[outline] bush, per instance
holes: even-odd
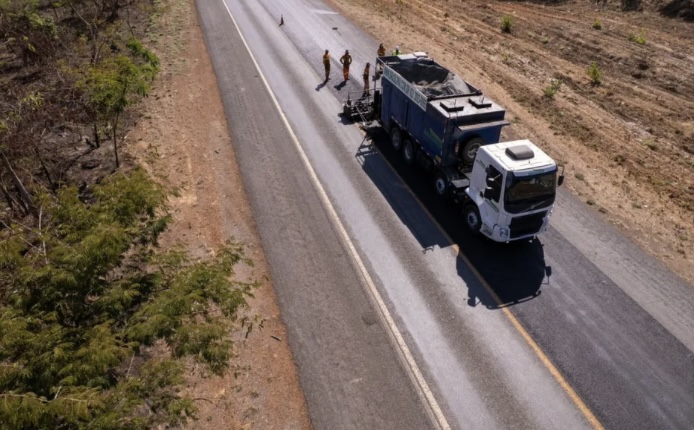
[[[501,24],[501,28],[502,32],[506,33],[510,33],[512,29],[513,23],[513,17],[509,15],[506,15],[502,17]]]
[[[601,84],[602,80],[602,72],[596,62],[593,62],[587,69],[586,71],[591,80],[591,84],[597,85]]]
[[[75,188],[62,188],[56,196],[39,197],[44,222],[34,229],[15,222],[0,231],[0,421],[2,429],[140,429],[182,425],[196,415],[193,400],[180,391],[185,384],[186,362],[191,361],[207,372],[222,374],[228,367],[232,344],[229,334],[232,327],[248,322],[241,314],[254,285],[230,280],[236,263],[245,262],[239,245],[229,244],[208,261],[193,262],[181,251],[156,252],[157,240],[170,220],[166,207],[167,193],[138,169],[128,175],[118,175],[101,182],[87,198]],[[155,344],[168,353],[152,354],[150,348]]]
[[[641,45],[645,45],[646,43],[646,39],[643,33],[640,33],[637,35],[630,33],[627,40],[637,43]]]
[[[593,29],[600,30],[602,28],[602,24],[600,20],[595,20],[592,26]]]
[[[545,97],[550,98],[554,98],[555,94],[560,91],[561,85],[561,81],[554,79],[553,79],[550,84],[550,85],[544,88],[543,91]]]

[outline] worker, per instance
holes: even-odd
[[[392,55],[396,56],[401,54],[400,47],[398,46],[396,46],[394,51],[393,51]]]
[[[325,70],[325,81],[329,80],[330,78],[330,66],[331,68],[329,50],[326,49],[324,54],[323,57],[323,62]]]
[[[369,89],[370,69],[370,63],[367,62],[364,70],[363,75],[364,91],[362,97],[368,97],[369,95]]]
[[[347,81],[349,78],[349,69],[352,62],[352,58],[348,50],[346,50],[344,55],[340,58],[340,62],[343,66],[343,73],[344,81]]]
[[[383,62],[379,60],[377,60],[376,64],[376,68],[375,75],[376,79],[380,78],[383,72]],[[386,51],[384,46],[383,43],[380,43],[377,52],[377,56],[379,57],[383,57],[386,55]]]

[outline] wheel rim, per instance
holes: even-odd
[[[401,145],[402,145],[401,136],[399,129],[398,130],[397,128],[392,131],[391,140],[392,145],[396,150],[400,149]]]
[[[476,156],[476,152],[477,152],[481,145],[479,142],[477,142],[469,147],[466,154],[469,160],[473,160]]]
[[[436,181],[435,182],[435,186],[438,194],[440,195],[444,195],[446,190],[446,185],[445,180],[441,177],[437,177]]]
[[[405,160],[409,163],[413,162],[414,156],[414,148],[412,143],[411,142],[407,142],[404,147],[403,152]]]
[[[466,219],[468,226],[471,230],[476,230],[478,227],[479,223],[479,219],[476,212],[473,210],[468,210],[466,214]]]

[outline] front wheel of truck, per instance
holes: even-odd
[[[402,135],[401,131],[398,127],[394,125],[391,129],[391,130],[390,134],[392,147],[397,151],[401,150],[402,144]]]
[[[464,207],[463,211],[463,215],[465,222],[466,226],[470,231],[471,233],[476,234],[480,232],[482,222],[478,208],[473,204],[469,204]]]

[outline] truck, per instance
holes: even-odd
[[[557,188],[564,180],[563,171],[552,158],[527,139],[508,142],[500,142],[502,128],[510,123],[505,119],[505,109],[484,95],[482,91],[439,64],[422,51],[409,54],[377,57],[373,89],[354,99],[349,95],[343,106],[343,115],[366,122],[376,121],[388,134],[393,149],[401,153],[406,165],[420,165],[433,179],[433,189],[439,196],[452,200],[461,211],[464,222],[471,232],[483,235],[496,242],[508,242],[532,238],[546,230],[554,204]]]

